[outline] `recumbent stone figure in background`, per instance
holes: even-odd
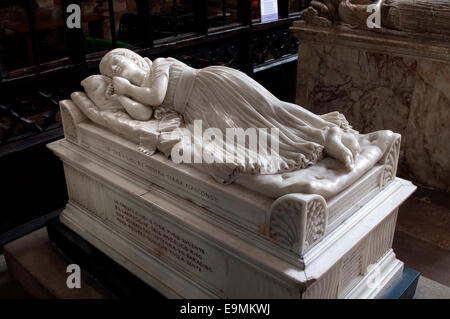
[[[406,32],[440,34],[446,36],[450,36],[450,2],[447,0],[312,0],[309,8],[304,11],[304,20],[314,19],[314,15],[318,15],[320,18],[316,20],[322,23],[342,23],[367,29],[367,18],[371,15],[373,10],[369,6],[375,5],[379,8],[380,12],[381,27],[383,28]],[[312,8],[317,11],[315,13]]]

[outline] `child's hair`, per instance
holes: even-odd
[[[104,56],[101,60],[99,66],[100,71],[103,75],[107,75],[112,77],[111,60],[114,56],[123,56],[128,58],[134,61],[138,66],[140,68],[149,73],[151,66],[151,61],[148,59],[142,57],[136,53],[128,49],[121,48],[117,48],[110,51],[106,54]]]

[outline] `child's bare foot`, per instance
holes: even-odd
[[[354,159],[356,159],[356,157],[360,150],[360,146],[354,134],[343,132],[342,131],[342,136],[341,140],[344,145],[351,151]]]
[[[347,169],[351,169],[354,164],[354,158],[352,153],[349,148],[346,147],[342,142],[342,134],[340,129],[336,127],[331,127],[328,131],[325,143],[325,149],[328,154],[343,163]]]

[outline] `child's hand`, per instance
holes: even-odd
[[[106,89],[105,94],[108,99],[111,99],[114,94],[115,96],[115,92],[113,84],[112,83],[108,85]]]
[[[112,83],[114,88],[114,93],[121,95],[128,95],[126,94],[128,90],[128,89],[131,84],[127,79],[121,77],[115,76]]]

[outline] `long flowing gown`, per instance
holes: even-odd
[[[186,126],[191,128],[195,120],[202,120],[202,128],[219,128],[225,137],[227,128],[278,128],[279,142],[279,154],[266,152],[258,153],[256,163],[238,162],[220,164],[220,159],[216,159],[216,164],[210,165],[202,165],[204,169],[221,181],[227,183],[231,182],[238,173],[248,173],[271,174],[304,168],[317,162],[323,157],[325,140],[328,129],[332,127],[339,127],[346,131],[353,131],[343,115],[337,112],[330,113],[325,116],[319,116],[297,105],[281,101],[273,95],[265,88],[245,74],[235,69],[221,66],[213,66],[202,69],[194,69],[177,60],[171,58],[153,62],[153,71],[156,75],[159,69],[164,70],[163,65],[169,62],[169,83],[165,97],[161,106],[175,110],[183,116]],[[246,151],[237,149],[236,152]]]

